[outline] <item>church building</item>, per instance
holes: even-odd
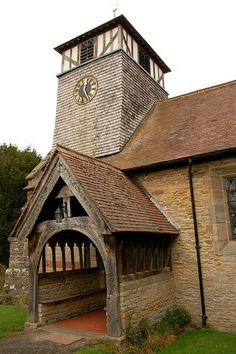
[[[5,287],[18,294],[28,292],[29,300],[28,326],[34,327],[100,309],[106,313],[107,334],[112,337],[121,337],[129,325],[137,325],[141,319],[147,319],[152,323],[160,319],[166,310],[179,306],[189,311],[193,324],[208,325],[219,330],[236,331],[236,97],[236,81],[230,82],[171,98],[165,89],[165,75],[171,70],[125,17],[121,15],[55,48],[62,58],[61,72],[58,76],[57,108],[52,150],[27,177],[28,200],[10,236],[10,263],[6,272]]]

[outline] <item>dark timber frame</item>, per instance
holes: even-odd
[[[123,315],[120,303],[120,294],[119,283],[146,277],[171,270],[171,234],[161,234],[159,230],[150,232],[133,230],[128,232],[117,231],[103,215],[98,203],[95,203],[85,187],[71,166],[75,161],[71,161],[62,155],[56,152],[49,162],[41,179],[33,193],[31,201],[23,212],[10,240],[20,242],[28,239],[29,285],[29,308],[28,323],[34,327],[38,324],[43,324],[60,319],[67,318],[92,309],[106,307],[107,317],[107,335],[114,337],[119,337],[124,329],[121,319]],[[83,257],[81,257],[81,249],[79,249],[79,257],[75,268],[74,245],[79,245],[83,241]],[[61,292],[51,292],[53,284],[59,285]],[[90,263],[90,244],[93,251],[94,262]],[[59,247],[60,259],[56,259],[56,246]],[[67,256],[70,257],[70,264],[66,265]],[[66,282],[70,282],[71,286],[66,289]],[[82,279],[87,279],[83,288]],[[47,255],[49,263],[46,262]]]
[[[74,230],[88,237],[94,244],[98,250],[102,259],[105,270],[107,293],[107,332],[109,336],[120,337],[121,331],[119,308],[118,277],[116,268],[116,241],[114,236],[108,231],[104,222],[94,204],[91,202],[81,186],[70,173],[65,161],[60,158],[56,158],[52,163],[45,176],[43,183],[39,186],[36,194],[33,199],[32,203],[25,216],[25,221],[22,226],[18,231],[18,238],[23,239],[28,236],[29,256],[29,312],[28,319],[29,323],[34,324],[38,322],[38,269],[41,255],[45,245],[53,236],[62,231],[67,230]],[[45,202],[59,179],[60,177],[70,189],[86,211],[89,217],[79,217],[63,219],[61,223],[57,223],[55,219],[39,223],[38,218]]]

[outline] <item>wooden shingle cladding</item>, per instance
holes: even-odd
[[[63,145],[87,155],[98,157],[113,154],[120,151],[152,106],[155,101],[163,99],[167,97],[167,92],[147,74],[145,70],[133,60],[122,50],[118,50],[108,55],[89,62],[60,76],[58,82],[57,108],[53,142],[53,148],[58,144]],[[96,95],[89,104],[83,105],[77,105],[72,94],[75,86],[80,79],[91,74],[97,79],[98,85],[98,90]]]
[[[103,158],[103,160],[123,170],[135,169],[170,163],[177,161],[181,161],[190,157],[199,157],[226,151],[233,151],[236,147],[236,81],[230,82],[176,97],[156,102],[153,107],[143,120],[122,151],[118,154]]]
[[[72,69],[88,61],[110,53],[117,50],[121,49],[143,67],[152,77],[156,81],[164,88],[164,73],[171,71],[162,60],[142,37],[127,20],[123,15],[121,15],[115,19],[73,39],[55,48],[55,50],[62,54],[62,73]],[[145,65],[143,65],[143,60],[140,56],[140,52],[145,54]],[[89,56],[84,50],[88,43],[89,45]]]

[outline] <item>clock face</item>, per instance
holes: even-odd
[[[81,78],[76,85],[73,92],[73,95],[76,102],[77,103],[81,105],[85,104],[91,101],[96,94],[97,93],[98,83],[96,78],[92,76],[87,76],[82,78]]]

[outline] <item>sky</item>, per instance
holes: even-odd
[[[113,8],[117,3],[118,7],[117,16],[123,14],[146,40],[171,69],[171,73],[166,74],[165,81],[165,88],[171,97],[219,84],[236,79],[236,0],[147,0],[143,1],[133,0],[33,0],[3,0],[1,4],[0,17],[0,38],[1,42],[0,65],[1,69],[0,92],[0,143],[13,144],[22,149],[28,147],[35,148],[37,152],[44,156],[49,152],[52,146],[53,133],[56,113],[57,76],[60,72],[61,62],[61,56],[53,48],[113,18]]]

